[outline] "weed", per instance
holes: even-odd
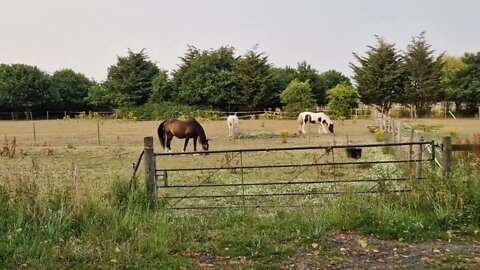
[[[5,135],[5,140],[4,144],[0,153],[0,155],[5,155],[10,158],[13,158],[15,154],[17,146],[17,144],[16,137],[13,138],[10,144],[9,143],[7,138]]]
[[[282,143],[285,143],[283,144],[287,143],[288,131],[289,130],[284,129],[286,130],[281,130],[279,131],[280,135],[282,138]]]

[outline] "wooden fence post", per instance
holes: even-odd
[[[423,144],[419,144],[418,147],[418,156],[417,161],[418,159],[417,166],[417,178],[422,178],[423,154]],[[419,141],[422,142],[424,141],[423,137],[421,134],[419,137]]]
[[[452,170],[452,163],[453,159],[452,150],[452,140],[451,136],[446,136],[442,138],[442,146],[443,144],[442,150],[443,170],[444,174],[449,174]]]
[[[34,145],[37,145],[36,140],[36,133],[35,122],[32,122],[33,126],[33,131]]]
[[[100,130],[99,119],[97,119],[97,137],[98,145],[100,145]],[[152,146],[153,148],[153,143]]]
[[[397,131],[398,139],[397,137],[397,142],[400,143],[402,142],[402,124],[403,123],[399,122],[397,128],[398,128]]]
[[[154,151],[153,144],[153,137],[149,136],[151,137],[144,137],[144,145],[145,167],[145,173],[146,187],[148,192],[155,195],[157,190],[156,173],[156,168]]]

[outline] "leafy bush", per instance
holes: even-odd
[[[292,117],[300,112],[313,109],[314,101],[312,90],[310,84],[307,82],[301,82],[297,79],[293,79],[289,84],[285,90],[280,94],[280,99],[282,103],[286,104],[285,109],[288,113],[288,117]]]
[[[328,102],[328,106],[330,110],[335,111],[339,117],[350,117],[352,110],[358,107],[359,103],[359,95],[357,90],[352,86],[348,84],[344,83],[340,83],[335,87],[327,91]]]
[[[386,136],[385,132],[381,129],[377,128],[374,132],[375,138],[377,142],[382,142],[386,140]]]
[[[187,105],[183,105],[169,102],[162,102],[160,103],[148,103],[142,106],[130,107],[125,107],[120,110],[119,117],[128,119],[128,114],[132,112],[134,116],[136,116],[138,120],[158,120],[172,118],[178,118],[183,115],[186,115],[192,112],[194,112],[194,108]]]
[[[410,110],[402,106],[400,107],[393,108],[389,111],[389,115],[392,117],[397,118],[406,118],[410,117]]]
[[[431,116],[433,117],[440,118],[444,118],[445,114],[445,110],[441,108],[439,109],[432,109],[431,112]]]

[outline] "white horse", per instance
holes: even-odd
[[[299,127],[299,133],[301,134],[305,134],[305,126],[307,123],[316,124],[316,123],[320,124],[319,130],[319,134],[320,133],[328,134],[328,132],[332,133],[333,135],[334,131],[334,125],[330,117],[323,113],[321,113],[303,112],[299,114],[298,119],[297,119],[300,126]]]
[[[229,130],[229,137],[234,136],[237,134],[239,126],[239,120],[237,116],[236,117],[236,113],[235,115],[229,115],[227,118],[227,122]]]

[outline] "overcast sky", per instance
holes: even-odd
[[[148,55],[161,68],[171,71],[180,63],[179,59],[185,52],[189,44],[201,49],[215,49],[223,45],[233,45],[237,50],[237,54],[243,54],[258,44],[258,51],[266,52],[274,66],[296,66],[298,62],[305,60],[320,72],[335,69],[351,76],[351,71],[347,63],[353,61],[352,52],[363,54],[369,45],[375,45],[375,34],[384,37],[387,42],[395,43],[398,49],[404,50],[413,37],[426,30],[426,39],[438,53],[445,51],[449,54],[460,56],[465,52],[480,52],[480,0],[353,0],[349,1],[337,0],[291,0],[172,0],[168,1],[152,0],[70,0],[0,0],[0,63],[22,63],[36,66],[50,73],[63,68],[70,68],[98,81],[104,80],[109,66],[115,64],[117,56],[125,56],[129,47],[135,52],[145,48]]]

